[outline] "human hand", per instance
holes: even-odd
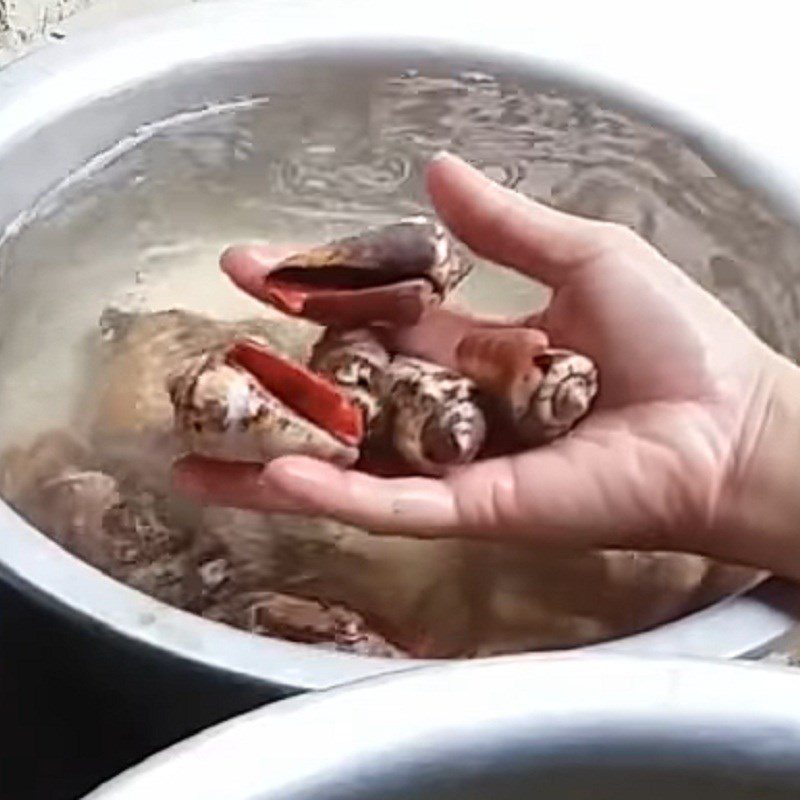
[[[302,457],[283,457],[263,467],[187,460],[176,469],[177,486],[203,502],[333,517],[374,531],[422,536],[473,536],[579,548],[613,547],[690,551],[774,569],[781,563],[778,530],[758,547],[747,522],[747,486],[764,485],[752,476],[767,473],[769,442],[791,435],[771,428],[771,411],[788,384],[799,384],[798,371],[756,338],[731,312],[626,227],[566,215],[501,188],[452,156],[436,158],[428,169],[428,189],[441,220],[477,254],[544,282],[554,290],[548,308],[528,322],[546,331],[553,345],[588,354],[599,366],[602,388],[593,412],[564,439],[514,456],[492,459],[455,469],[442,480],[415,477],[384,479]],[[431,311],[415,327],[393,332],[393,345],[405,353],[452,365],[457,341],[478,321],[452,311]],[[254,247],[228,250],[222,266],[245,291],[279,254]]]

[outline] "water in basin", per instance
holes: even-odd
[[[95,355],[99,316],[111,304],[141,312],[180,307],[231,320],[262,313],[256,304],[233,288],[215,266],[220,250],[240,241],[315,242],[428,209],[423,182],[423,164],[439,148],[455,151],[504,184],[575,213],[622,222],[633,227],[725,301],[769,343],[792,357],[800,355],[800,233],[761,199],[741,189],[691,151],[678,137],[587,97],[528,86],[478,73],[436,78],[414,71],[383,79],[316,68],[296,89],[159,123],[50,193],[0,244],[0,446],[26,443],[45,430],[63,426],[81,432],[86,426],[85,386],[99,380]],[[247,534],[268,552],[263,558],[283,565],[267,586],[349,604],[374,621],[389,613],[390,638],[425,655],[455,655],[580,644],[652,625],[705,602],[747,579],[740,571],[708,569],[698,560],[676,556],[542,554],[491,545],[397,541],[384,544],[347,530],[346,545],[334,555],[336,536],[301,533],[305,556],[285,556],[285,541],[298,539],[298,526],[282,517],[265,520],[243,513],[210,511],[196,522]],[[547,291],[497,267],[482,264],[455,298],[482,312],[518,315],[546,303]],[[436,573],[420,566],[434,557]],[[413,619],[413,637],[401,631]]]

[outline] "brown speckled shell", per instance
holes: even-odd
[[[317,271],[332,268],[346,267],[366,272],[372,271],[382,273],[384,278],[392,275],[397,282],[425,276],[434,286],[439,296],[443,298],[468,275],[473,266],[465,248],[457,243],[438,221],[418,216],[380,227],[370,228],[356,235],[344,238],[294,254],[276,265],[273,273],[286,269],[305,269]]]
[[[360,614],[341,604],[327,603],[314,599],[271,591],[259,591],[241,595],[232,602],[225,603],[206,612],[205,616],[228,622],[253,633],[276,636],[293,641],[369,656],[389,658],[403,657],[405,653],[371,628]]]
[[[599,389],[599,379],[597,367],[588,357],[565,349],[549,349],[536,359],[544,371],[542,382],[531,400],[528,410],[518,421],[518,431],[522,439],[529,444],[545,443],[567,433],[588,413]]]
[[[261,463],[288,454],[312,456],[344,466],[351,466],[358,458],[358,449],[343,443],[326,431],[296,413],[266,390],[246,370],[225,362],[225,354],[220,352],[188,361],[182,370],[171,375],[168,381],[169,395],[173,405],[175,429],[189,451],[215,459]]]
[[[384,394],[389,399],[393,421],[391,429],[392,444],[411,466],[424,474],[441,475],[451,467],[468,463],[475,459],[484,443],[486,435],[486,422],[482,411],[477,402],[477,388],[472,381],[452,371],[419,359],[396,356],[387,370]]]
[[[473,380],[482,391],[500,403],[522,444],[533,445],[545,443],[567,433],[589,410],[598,390],[598,371],[593,362],[587,357],[569,350],[550,348],[543,332],[528,328],[487,328],[469,332],[458,345],[456,355],[459,370]]]
[[[314,346],[308,365],[311,369],[331,379],[360,407],[364,415],[365,427],[369,432],[373,429],[384,408],[382,392],[384,375],[390,363],[390,355],[375,335],[367,329],[340,330],[328,328]]]
[[[223,349],[237,338],[253,338],[269,342],[272,347],[289,357],[298,358],[306,348],[312,332],[301,322],[289,329],[275,320],[253,318],[232,322],[218,320],[199,314],[177,309],[146,313],[127,312],[109,306],[103,314],[99,323],[103,341],[99,350],[100,360],[86,396],[86,419],[89,426],[89,443],[103,453],[106,458],[136,469],[143,479],[158,487],[168,480],[171,463],[184,449],[175,433],[173,407],[167,389],[167,382],[170,375],[184,368],[187,361]]]

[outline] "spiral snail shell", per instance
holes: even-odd
[[[517,429],[526,443],[537,444],[550,441],[568,432],[588,413],[599,389],[598,371],[592,360],[583,355],[565,349],[549,349],[534,359],[543,373],[543,378],[532,398],[527,412],[518,421]]]
[[[450,370],[422,360],[397,355],[392,361],[386,373],[384,395],[391,404],[390,412],[391,416],[390,432],[392,444],[409,465],[424,474],[441,475],[450,467],[469,463],[478,455],[485,441],[487,430],[485,417],[478,403],[477,388],[471,380]]]
[[[465,335],[456,347],[456,360],[459,371],[473,380],[482,391],[493,397],[502,398],[512,416],[518,419],[525,414],[544,377],[543,370],[536,364],[536,358],[547,351],[548,340],[544,332],[531,328],[480,328]]]
[[[175,431],[191,452],[217,459],[262,463],[283,455],[294,454],[314,456],[346,467],[356,462],[363,433],[363,422],[360,410],[333,384],[302,366],[280,356],[263,343],[251,340],[244,340],[186,362],[183,368],[169,377],[167,387],[174,411]]]
[[[457,347],[456,356],[459,371],[473,380],[482,391],[499,402],[520,440],[527,445],[541,444],[565,434],[587,413],[598,391],[598,372],[593,362],[587,357],[569,350],[550,348],[544,332],[527,328],[488,328],[472,331],[463,338]]]
[[[347,330],[328,328],[314,345],[308,365],[310,369],[327,377],[339,386],[362,410],[367,431],[374,427],[384,407],[383,388],[383,379],[390,362],[390,355],[375,335],[366,328]]]

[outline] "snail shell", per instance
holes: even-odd
[[[217,615],[253,633],[277,636],[286,639],[358,654],[382,657],[401,657],[406,654],[371,628],[360,614],[346,606],[290,594],[267,591],[254,591],[235,597],[216,609]]]
[[[593,362],[585,356],[568,350],[550,348],[545,333],[528,328],[486,329],[472,331],[462,339],[457,348],[456,355],[459,370],[472,379],[483,392],[500,402],[516,433],[525,444],[541,444],[565,434],[588,412],[598,390],[598,372]]]
[[[311,369],[331,379],[362,409],[367,429],[371,429],[376,423],[384,407],[382,394],[383,378],[390,361],[390,355],[374,334],[367,329],[342,330],[329,328],[314,346],[309,363]]]
[[[598,371],[592,360],[583,355],[565,349],[549,349],[535,360],[543,372],[543,378],[532,398],[527,412],[518,420],[517,429],[527,444],[536,444],[550,441],[568,432],[588,413],[599,389]]]
[[[477,402],[477,388],[471,380],[440,366],[414,358],[396,356],[387,370],[384,393],[390,403],[393,422],[391,429],[392,444],[410,465],[424,474],[441,475],[450,467],[471,462],[478,454],[486,438],[486,420]]]
[[[217,351],[188,361],[184,369],[172,375],[168,381],[168,391],[173,405],[175,430],[191,452],[217,459],[263,463],[283,455],[296,454],[312,456],[344,466],[352,465],[358,458],[359,431],[347,442],[309,419],[268,390],[253,372],[230,357],[230,351]],[[294,365],[295,374],[304,375],[301,367]],[[258,353],[269,352],[266,347]]]
[[[472,264],[463,247],[457,244],[440,223],[423,217],[413,217],[297,253],[278,263],[264,278],[259,297],[285,313],[306,318],[323,325],[351,328],[377,324],[412,324],[418,321],[427,306],[440,302],[471,271]]]

